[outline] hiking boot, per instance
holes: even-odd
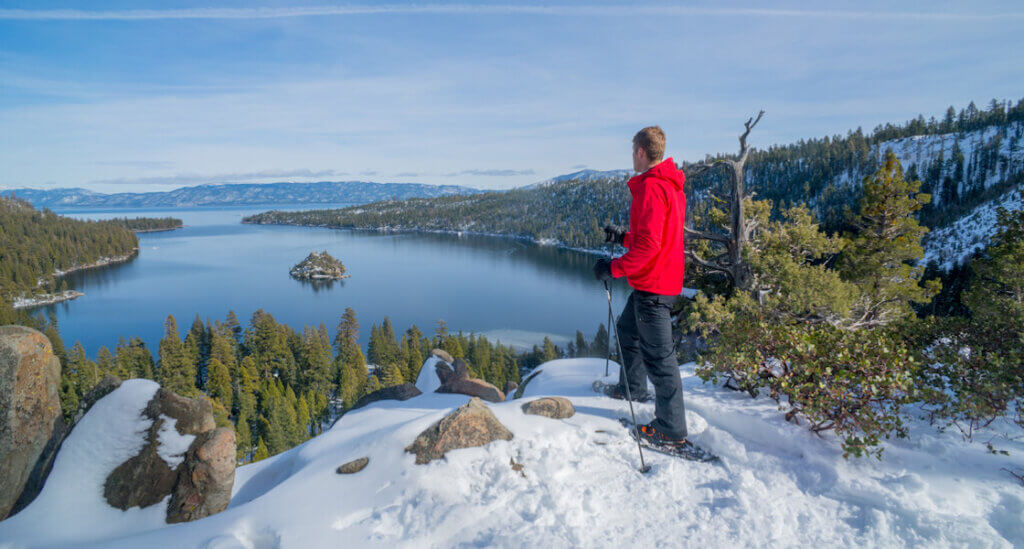
[[[679,438],[669,436],[661,429],[653,425],[653,420],[652,422],[638,427],[639,435],[648,443],[656,446],[671,447],[685,447],[691,444],[685,437]]]
[[[607,385],[603,387],[603,393],[610,398],[622,400],[626,400],[626,393],[616,384],[611,385]],[[631,393],[632,401],[637,402],[646,402],[650,400],[650,394],[645,391],[637,393]]]

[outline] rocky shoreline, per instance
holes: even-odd
[[[81,297],[86,294],[76,290],[66,290],[62,292],[36,294],[30,297],[21,296],[14,299],[12,305],[14,309],[29,308],[53,304]],[[77,266],[64,270],[57,269],[52,276],[59,277],[77,271],[106,266],[125,262],[135,257],[140,250],[136,246],[130,253],[118,256],[103,258],[94,262]],[[39,285],[44,281],[40,280]]]

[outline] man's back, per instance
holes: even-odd
[[[629,251],[611,263],[611,270],[615,277],[626,276],[629,283],[634,289],[665,295],[678,295],[683,287],[685,260],[684,232],[686,200],[683,188],[686,176],[677,169],[672,159],[668,158],[629,180],[628,184],[632,197],[630,209],[630,228],[625,236],[623,244]]]

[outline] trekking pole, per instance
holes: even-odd
[[[640,439],[639,427],[636,419],[625,369],[622,351],[617,330],[617,326],[613,324],[620,365],[620,378],[624,383],[626,390],[626,397],[628,402],[641,464],[640,473],[646,473],[650,471],[650,467],[645,464]],[[607,279],[604,283],[608,302],[609,314],[612,315],[612,303],[610,285]]]
[[[606,333],[608,334],[605,377],[609,377],[609,366],[611,350],[611,340],[610,331],[613,318],[613,314],[611,306],[609,306],[608,321]],[[609,244],[608,259],[612,260],[612,246]],[[605,282],[605,286],[609,293],[609,302],[611,298],[610,295],[611,290],[608,282]]]

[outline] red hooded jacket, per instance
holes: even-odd
[[[634,289],[665,295],[677,295],[682,291],[685,265],[684,246],[684,231],[686,200],[683,189],[685,174],[676,168],[672,158],[668,158],[629,180],[628,184],[632,197],[630,212],[629,230],[625,235],[623,246],[629,250],[624,255],[611,261],[611,272],[614,277],[626,276],[628,282]]]

